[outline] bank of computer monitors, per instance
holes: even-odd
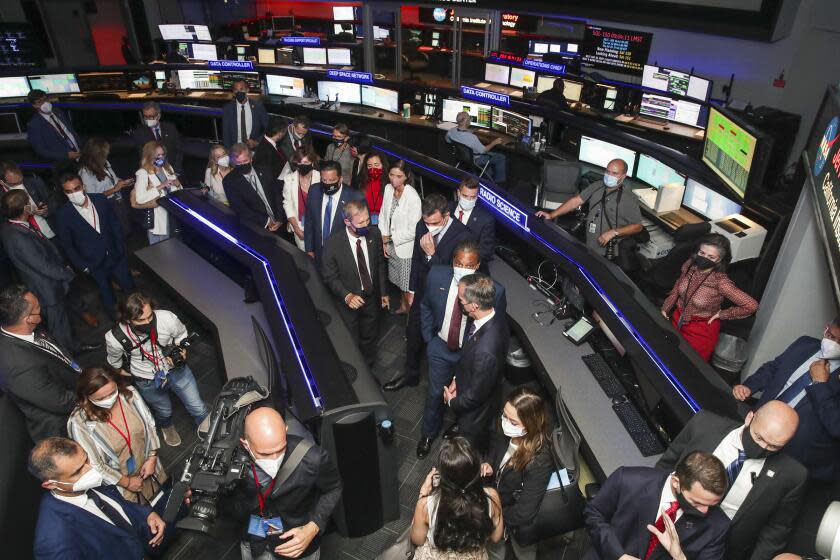
[[[266,74],[266,86],[268,95],[277,95],[297,97],[305,97],[305,86],[304,79],[296,77],[279,75]]]
[[[535,88],[536,75],[535,71],[512,67],[511,70],[509,86],[520,88]]]
[[[178,87],[181,89],[221,89],[220,78],[220,72],[209,70],[177,70]]]
[[[645,154],[639,154],[636,172],[636,178],[655,188],[659,188],[663,185],[676,183],[681,185],[685,185],[687,179],[683,175],[656,159]]]
[[[707,187],[692,179],[687,179],[682,205],[713,221],[717,220],[733,214],[739,214],[741,211],[741,206],[736,202],[729,199]]]
[[[338,97],[338,101],[342,103],[361,104],[361,92],[360,85],[354,83],[331,81],[318,81],[318,98],[322,101],[335,101]]]
[[[80,91],[78,83],[74,74],[70,73],[68,74],[52,74],[28,76],[29,82],[32,89],[38,89],[44,91],[49,94],[79,93]]]
[[[166,41],[177,41],[181,40],[190,41],[212,41],[208,26],[202,25],[166,24],[161,24],[159,27],[162,39]]]
[[[329,65],[344,66],[348,66],[352,65],[351,53],[350,49],[342,48],[329,48],[327,51],[327,62]]]
[[[684,72],[657,66],[645,65],[643,71],[642,87],[648,88],[670,93],[703,101],[707,101],[710,93],[711,81]]]
[[[531,135],[532,121],[526,116],[499,108],[493,106],[492,111],[491,129],[516,137],[523,137]]]
[[[327,65],[327,49],[324,48],[303,47],[303,63],[307,65]]]
[[[578,157],[579,161],[606,168],[612,159],[620,159],[627,163],[628,169],[627,176],[632,177],[636,162],[637,155],[635,151],[630,150],[621,146],[586,136],[581,136],[579,152]]]
[[[566,79],[564,79],[564,95],[567,101],[574,102],[580,101],[581,96],[583,89],[583,84]],[[552,88],[557,77],[542,75],[537,77],[536,93],[541,93]]]
[[[24,75],[19,77],[4,77],[0,78],[0,98],[10,98],[25,97],[30,92],[30,87],[26,77]]]
[[[257,53],[257,60],[259,64],[276,64],[276,52],[275,48],[258,48]]]
[[[457,114],[463,111],[469,113],[472,125],[483,128],[490,128],[492,119],[492,107],[488,105],[453,99],[447,99],[443,101],[442,120],[445,122],[456,122]]]
[[[124,91],[128,89],[124,73],[120,72],[92,72],[90,73],[81,73],[77,74],[77,79],[81,93],[92,92],[103,92]]]
[[[507,66],[490,63],[486,63],[484,80],[490,82],[499,84],[508,85],[510,78],[511,67]]]
[[[399,113],[399,95],[397,91],[368,85],[361,85],[361,101],[363,105],[377,108],[395,113]]]

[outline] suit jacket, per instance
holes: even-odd
[[[318,446],[314,446],[307,451],[300,463],[283,485],[275,484],[270,495],[266,501],[265,514],[272,517],[277,516],[281,518],[286,529],[302,526],[311,521],[318,525],[320,532],[301,556],[309,555],[320,546],[320,535],[324,532],[342,492],[342,484],[339,473],[324,449]],[[259,502],[252,469],[249,465],[247,476],[242,477],[235,491],[227,498],[226,503],[234,517],[245,522],[242,533],[247,535],[247,520],[249,515],[254,514],[259,515]],[[288,433],[286,450],[283,465],[303,438]],[[268,484],[263,484],[262,493],[267,490]]]
[[[223,133],[222,137],[225,146],[230,147],[235,144],[238,135],[237,124],[237,113],[241,105],[234,99],[223,106],[223,114],[222,123]],[[252,124],[249,139],[257,140],[261,139],[268,124],[268,114],[261,100],[249,98],[248,102],[252,113]]]
[[[41,501],[34,542],[34,555],[36,560],[94,559],[113,558],[143,560],[151,535],[147,519],[152,510],[147,506],[130,502],[123,497],[115,486],[102,486],[94,490],[117,502],[126,514],[135,530],[131,533],[110,523],[83,509],[58,499],[50,492],[45,493]]]
[[[263,168],[270,176],[277,180],[287,162],[287,158],[279,147],[276,148],[263,136],[260,140],[254,152],[253,163],[255,166]]]
[[[481,260],[481,269],[483,273],[489,270],[488,265],[489,261],[494,257],[495,245],[495,219],[485,207],[481,201],[477,201],[468,221],[465,225],[476,239],[479,245],[479,252]],[[458,203],[457,201],[450,204],[450,215],[457,220],[458,210]]]
[[[425,223],[422,219],[417,222],[410,274],[409,291],[415,292],[415,298],[422,297],[427,275],[432,266],[440,264],[451,266],[455,248],[460,242],[466,239],[474,238],[473,234],[462,224],[450,216],[452,222],[443,237],[439,239],[435,252],[431,258],[427,259],[425,253],[420,245],[420,239],[429,231]]]
[[[69,283],[74,277],[73,272],[66,267],[63,259],[55,245],[31,230],[8,222],[0,226],[0,237],[7,254],[17,270],[21,281],[36,294],[42,305],[51,306],[62,302],[69,289]]]
[[[784,454],[776,454],[767,458],[761,471],[731,523],[726,548],[727,560],[769,560],[782,552],[801,506],[807,481],[807,471],[799,462]],[[673,472],[680,459],[689,453],[696,450],[712,453],[729,432],[744,424],[706,411],[699,411],[688,423],[667,449],[656,466]]]
[[[37,205],[46,204],[49,212],[45,218],[53,230],[55,230],[55,218],[56,208],[59,206],[56,195],[40,176],[34,175],[27,175],[23,177],[23,187],[32,199]],[[1,187],[0,188],[3,192],[7,191]]]
[[[315,252],[317,258],[320,263],[322,249],[322,212],[324,196],[320,182],[311,184],[309,191],[305,215],[304,234],[305,249],[309,252]],[[349,200],[357,200],[364,201],[364,194],[343,184],[339,199],[332,202],[338,206],[333,209],[334,215],[330,230],[331,234],[345,227],[343,223],[342,208]]]
[[[260,229],[264,228],[269,217],[264,204],[259,195],[251,183],[237,167],[223,179],[223,188],[231,208],[237,215],[240,221]],[[264,168],[253,166],[254,171],[257,175],[263,188],[264,193],[277,221],[281,222],[286,221],[281,200],[277,200],[281,195],[277,179]]]
[[[500,471],[500,464],[509,446],[510,438],[503,435],[499,435],[493,439],[486,461],[493,468],[496,487],[500,497],[505,526],[513,528],[526,525],[534,519],[538,512],[550,478],[555,469],[554,462],[549,447],[542,447],[521,472],[509,466]]]
[[[287,130],[287,132],[281,140],[279,144],[279,148],[283,153],[288,161],[290,160],[295,150],[292,140],[292,134],[290,130]],[[301,145],[312,147],[312,136],[310,131],[308,131],[301,140]]]
[[[810,477],[821,480],[834,480],[840,473],[840,376],[840,367],[832,372],[828,381],[824,383],[814,383],[806,388],[805,395],[795,408],[799,416],[799,425],[794,437],[785,447],[785,453],[798,460],[808,469]],[[776,358],[764,364],[742,383],[754,392],[763,391],[757,407],[776,398],[793,372],[806,360],[810,359],[820,348],[820,339],[804,336],[798,339]]]
[[[98,225],[100,229],[99,233],[86,221],[76,209],[74,203],[68,202],[60,208],[57,214],[58,229],[57,234],[58,240],[71,263],[79,270],[94,270],[120,259],[125,255],[122,230],[119,220],[111,208],[106,197],[101,194],[87,194],[97,213]]]
[[[176,172],[180,173],[183,172],[183,153],[181,149],[181,140],[179,132],[174,124],[166,121],[161,120],[159,123],[162,138],[161,141],[166,150],[168,160],[173,166]],[[143,146],[147,143],[156,140],[153,130],[143,123],[135,127],[132,133],[139,157],[142,153]]]
[[[434,265],[428,273],[424,290],[424,296],[421,302],[421,330],[424,341],[428,343],[440,330],[444,322],[450,285],[453,277],[453,267],[445,265]],[[494,281],[496,296],[494,306],[495,312],[504,318],[506,314],[506,298],[504,286]]]
[[[645,557],[651,533],[647,529],[647,524],[653,524],[660,514],[658,510],[662,491],[666,481],[670,475],[669,471],[645,467],[621,467],[610,475],[598,493],[587,505],[584,510],[585,523],[593,544],[584,556],[584,560],[615,560],[625,553],[641,559]],[[713,507],[705,518],[693,518],[683,515],[675,522],[683,552],[693,560],[721,560],[725,557],[725,539],[729,521],[725,513],[717,507]],[[671,557],[661,546],[657,546],[650,556],[650,560],[665,560]]]
[[[362,292],[355,250],[351,249],[347,227],[343,227],[331,235],[323,250],[321,269],[324,282],[336,298],[343,302],[348,293],[360,295],[372,301],[386,293],[386,274],[381,235],[377,228],[371,228],[367,236],[361,240],[367,245],[370,277],[372,281],[372,293],[363,295]],[[374,301],[377,306],[380,302]]]
[[[34,442],[52,436],[65,435],[67,420],[75,405],[75,388],[78,372],[61,359],[35,345],[0,331],[0,389],[7,394],[25,416],[29,434]],[[68,358],[70,353],[62,349]]]
[[[36,114],[27,124],[27,139],[39,157],[56,162],[68,162],[67,152],[75,151],[64,139],[62,135],[44,118],[40,114]],[[54,109],[53,113],[67,128],[70,134],[76,142],[79,152],[84,145],[84,141],[74,129],[67,115],[59,109]]]

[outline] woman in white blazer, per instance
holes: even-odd
[[[408,291],[414,242],[417,223],[421,218],[421,200],[415,189],[411,185],[413,179],[411,171],[402,159],[389,165],[389,183],[385,188],[378,226],[382,234],[385,255],[389,264],[389,278],[402,292],[400,305],[394,314],[406,314],[410,306]]]
[[[314,169],[319,160],[318,156],[307,147],[303,146],[297,149],[293,154],[289,163],[294,170],[283,177],[284,184],[283,191],[283,205],[288,222],[287,230],[293,235],[296,244],[299,249],[304,250],[304,217],[306,213],[306,205],[311,184],[320,183],[320,172]]]
[[[135,178],[134,199],[135,207],[154,207],[154,227],[147,232],[150,245],[160,242],[169,238],[169,217],[167,211],[157,204],[157,199],[181,188],[181,184],[178,179],[171,164],[166,160],[166,150],[161,142],[151,141],[144,145],[139,169],[136,172]]]

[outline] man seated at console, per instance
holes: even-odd
[[[540,211],[535,214],[539,217],[551,219],[571,213],[584,204],[589,201],[589,209],[585,222],[586,244],[597,254],[612,258],[619,257],[619,240],[636,234],[642,231],[641,216],[638,199],[631,192],[625,193],[624,182],[628,172],[628,165],[623,159],[614,159],[608,163],[603,179],[595,182],[551,212]]]
[[[565,84],[563,78],[557,77],[552,84],[551,88],[540,93],[536,100],[536,104],[559,109],[568,109],[569,107],[567,99],[565,97],[564,92]]]
[[[476,135],[470,129],[470,115],[466,112],[459,112],[456,117],[456,128],[450,129],[446,135],[446,140],[449,144],[454,142],[464,145],[472,150],[475,164],[482,168],[489,160],[489,166],[491,170],[491,179],[498,184],[504,184],[506,180],[506,159],[504,155],[491,150],[504,141],[501,137],[497,137],[485,146]]]

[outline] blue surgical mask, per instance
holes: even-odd
[[[605,186],[609,188],[613,188],[617,186],[619,181],[617,177],[605,173],[603,179]]]
[[[360,237],[366,237],[371,229],[367,226],[363,227],[354,228],[355,234]]]
[[[475,199],[467,199],[460,197],[459,205],[463,210],[467,211],[471,211],[475,207],[477,200]]]
[[[153,162],[156,167],[161,167],[165,164],[166,160],[165,155],[161,157],[155,158]]]

